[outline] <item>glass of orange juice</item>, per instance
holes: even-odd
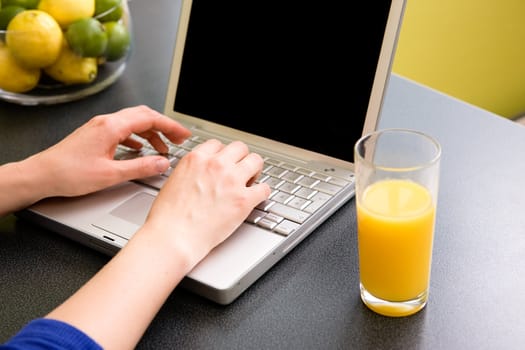
[[[429,291],[433,241],[439,180],[439,166],[441,154],[440,144],[432,137],[419,131],[407,129],[384,129],[363,136],[355,145],[356,197],[360,281],[361,299],[368,308],[382,315],[396,317],[412,315],[422,309],[427,303]]]

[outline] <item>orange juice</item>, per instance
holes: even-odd
[[[435,214],[435,205],[430,192],[423,186],[408,180],[387,179],[371,184],[365,190],[357,202],[357,213],[360,273],[361,284],[368,292],[377,298],[392,302],[401,302],[414,299],[427,292],[430,276],[433,237]]]

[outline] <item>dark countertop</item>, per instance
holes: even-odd
[[[519,349],[525,344],[525,247],[525,188],[521,187],[525,171],[525,127],[393,75],[380,126],[410,127],[420,129],[436,137],[443,146],[441,177],[429,303],[424,310],[408,318],[387,318],[369,311],[359,299],[355,207],[352,200],[229,306],[220,306],[179,288],[174,291],[149,328],[137,349],[350,349]],[[154,2],[130,0],[136,46],[124,75],[111,87],[98,94],[79,101],[55,106],[26,107],[0,102],[0,163],[17,160],[52,145],[92,116],[143,103],[162,111],[173,40],[179,1],[159,0]],[[108,257],[25,221],[10,216],[0,220],[0,342],[4,341],[31,319],[44,315],[76,290],[108,261]]]

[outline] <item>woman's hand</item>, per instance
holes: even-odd
[[[191,135],[190,131],[179,123],[145,106],[138,106],[121,110],[115,113],[96,116],[55,145],[22,161],[10,163],[0,166],[0,216],[26,207],[45,197],[56,196],[75,196],[90,193],[131,179],[151,176],[166,171],[169,166],[168,160],[160,155],[145,156],[129,160],[114,160],[117,145],[121,144],[138,150],[144,145],[135,138],[138,136],[148,142],[161,154],[169,150],[159,135],[162,134],[173,143],[179,144]]]
[[[74,196],[89,193],[127,180],[155,175],[167,170],[169,166],[168,160],[160,155],[146,156],[128,160],[113,160],[118,143],[138,150],[144,145],[131,136],[136,135],[148,142],[160,153],[166,153],[169,149],[159,136],[160,132],[173,143],[179,144],[192,134],[189,130],[177,122],[145,106],[139,106],[130,108],[123,109],[115,113],[97,116],[76,130],[60,142],[46,150],[30,158],[36,165],[46,169],[46,177],[43,181],[47,183],[49,192],[44,196]]]
[[[245,143],[237,141],[224,145],[216,140],[210,140],[197,146],[181,160],[163,187],[153,204],[143,229],[161,236],[164,241],[176,245],[178,250],[182,249],[191,266],[195,265],[214,247],[220,243],[239,226],[257,204],[268,198],[271,189],[265,184],[252,184],[262,171],[263,159],[257,154],[251,153]]]

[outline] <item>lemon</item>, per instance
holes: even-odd
[[[62,28],[66,28],[71,23],[79,19],[93,16],[95,11],[95,0],[39,0],[38,9],[45,11],[55,18]]]
[[[91,57],[82,57],[74,53],[69,47],[65,41],[58,59],[50,66],[43,69],[45,73],[54,79],[67,85],[76,84],[84,84],[91,83],[96,78],[98,71],[97,58]]]
[[[57,59],[62,45],[63,33],[60,27],[53,17],[47,13],[39,10],[26,10],[16,15],[8,24],[6,36],[6,44],[15,58],[22,64],[30,68],[39,68],[47,66],[51,64]]]
[[[42,71],[38,68],[28,68],[21,66],[13,56],[7,46],[1,43],[0,44],[0,89],[7,91],[18,93],[23,93],[31,90],[37,85]]]

